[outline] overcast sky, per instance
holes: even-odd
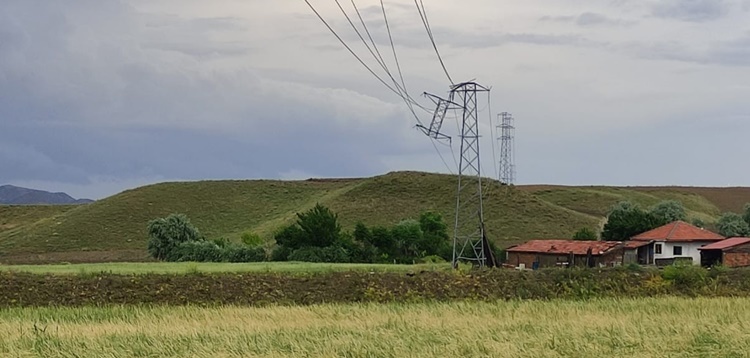
[[[343,48],[302,0],[70,0],[4,0],[0,2],[0,182],[66,192],[77,197],[102,198],[128,188],[159,181],[240,178],[368,177],[396,170],[455,171],[449,147],[438,145],[450,168],[442,163],[431,142],[413,127],[416,121],[401,99],[384,87]],[[638,185],[750,185],[750,144],[750,0],[423,0],[434,35],[448,69],[455,81],[475,80],[492,88],[491,111],[515,114],[518,183]],[[418,95],[425,91],[445,95],[449,87],[412,0],[388,0],[385,4],[408,90],[425,106],[431,103]],[[310,0],[348,44],[376,70],[380,70],[332,0]],[[394,67],[378,0],[355,0],[385,59]],[[486,176],[494,176],[489,107],[482,101],[483,163]],[[341,0],[342,6],[354,16],[350,0]],[[419,112],[422,121],[429,121],[429,114]]]

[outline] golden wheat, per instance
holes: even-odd
[[[225,307],[208,308],[188,307],[28,308],[0,310],[0,355],[16,357],[67,357],[76,356],[109,357],[425,357],[443,356],[502,357],[640,357],[674,356],[747,357],[750,352],[750,299],[717,298],[713,299],[656,298],[646,299],[575,301],[519,301],[488,303],[455,302],[451,303],[325,305],[304,307],[267,307],[263,308]]]

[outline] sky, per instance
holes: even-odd
[[[165,181],[219,179],[305,179],[311,177],[364,177],[402,170],[456,172],[457,131],[454,118],[447,119],[445,132],[454,137],[453,146],[432,142],[414,127],[417,121],[402,99],[379,82],[333,36],[303,0],[5,0],[0,3],[0,182],[97,199],[145,184]],[[493,89],[479,102],[483,175],[496,177],[494,116],[503,111],[512,113],[516,122],[515,154],[518,184],[750,186],[750,166],[741,164],[750,154],[746,139],[750,129],[750,0],[423,0],[434,37],[451,78],[458,82],[474,80]],[[440,65],[412,0],[386,0],[384,4],[403,76],[411,96],[426,107],[435,107],[421,94],[425,91],[446,97],[450,83]],[[309,0],[337,33],[383,80],[391,82],[356,35],[333,0]],[[397,74],[379,0],[354,0],[390,70]],[[350,0],[341,0],[342,8],[359,24]],[[419,121],[430,123],[431,114],[417,110]]]

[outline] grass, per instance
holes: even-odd
[[[691,299],[677,298],[656,298],[652,299],[606,299],[586,301],[518,301],[483,303],[358,304],[249,308],[221,306],[211,308],[122,306],[77,308],[37,308],[7,309],[0,312],[0,355],[18,357],[101,357],[433,357],[437,356],[576,357],[744,357],[750,350],[750,300],[737,298]]]
[[[455,206],[456,176],[411,172],[397,172],[370,178],[332,180],[279,181],[266,180],[185,182],[156,184],[127,191],[91,204],[71,207],[0,207],[0,263],[35,263],[125,261],[144,260],[147,237],[146,226],[150,220],[177,212],[187,214],[198,228],[209,238],[223,237],[237,241],[243,232],[255,232],[269,241],[276,230],[294,221],[296,213],[304,211],[319,203],[326,205],[338,213],[345,229],[352,229],[359,220],[369,225],[392,225],[403,219],[416,218],[423,211],[430,210],[440,212],[449,224],[453,221]],[[740,210],[743,202],[750,202],[750,188],[634,188],[536,186],[506,187],[495,181],[485,180],[485,216],[488,235],[500,248],[531,239],[548,238],[567,238],[582,227],[598,229],[608,208],[618,200],[631,200],[648,207],[663,199],[679,199],[687,206],[690,216],[711,223],[725,210]]]
[[[181,274],[204,273],[250,273],[254,272],[271,273],[314,273],[337,272],[393,272],[446,271],[451,269],[450,263],[438,264],[397,265],[389,264],[340,264],[318,263],[284,262],[240,263],[196,263],[190,262],[178,263],[154,262],[152,263],[102,263],[80,264],[32,265],[0,265],[0,272],[26,272],[36,274],[53,274],[57,275],[109,273],[116,274]]]

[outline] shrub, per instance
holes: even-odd
[[[225,255],[226,261],[235,263],[244,262],[261,262],[266,261],[266,254],[265,250],[261,247],[252,247],[244,245],[232,245],[226,249]]]
[[[310,247],[304,247],[293,251],[288,257],[289,261],[314,262],[337,263],[346,263],[350,262],[349,254],[346,249],[339,246],[331,246],[322,248],[309,246]]]
[[[202,240],[200,233],[190,222],[188,218],[183,214],[172,214],[167,217],[153,220],[148,224],[148,229],[149,239],[147,248],[150,255],[155,258],[161,260],[165,260],[175,248],[185,242],[198,241]]]
[[[191,241],[182,243],[173,249],[167,259],[168,261],[179,262],[260,262],[267,260],[265,250],[261,247],[250,247],[245,245],[232,243],[224,239],[220,239],[210,241],[206,240],[200,241]]]
[[[225,249],[216,244],[214,241],[189,241],[180,244],[170,251],[167,261],[180,262],[190,261],[193,262],[220,262],[225,261]]]
[[[665,267],[662,273],[663,278],[674,283],[675,284],[690,288],[696,288],[702,286],[706,281],[708,274],[706,270],[698,266],[692,265],[692,263],[675,263],[675,264]]]
[[[586,227],[584,227],[577,231],[573,236],[573,240],[582,241],[594,241],[598,240],[598,237],[596,233],[592,230]]]
[[[323,259],[322,248],[309,246],[301,248],[295,250],[288,255],[288,261],[313,262],[324,262]]]
[[[250,232],[245,232],[241,234],[241,242],[250,247],[254,247],[261,246],[265,243],[265,240],[258,235],[258,234]]]
[[[447,261],[443,258],[437,255],[429,255],[431,256],[426,256],[418,260],[419,263],[446,263]]]
[[[277,246],[271,253],[271,255],[270,260],[275,262],[286,261],[290,260],[289,257],[292,251],[294,251],[285,246]]]

